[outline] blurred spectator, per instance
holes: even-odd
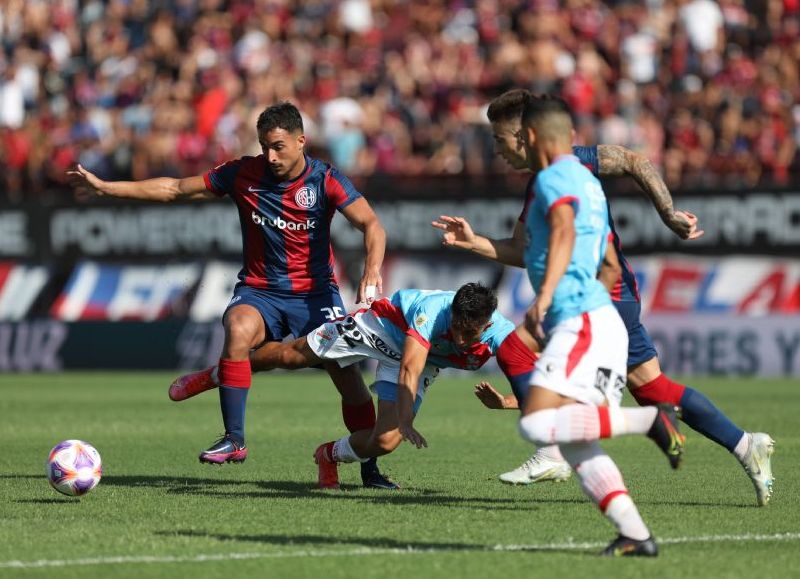
[[[232,156],[260,153],[254,127],[257,114],[269,103],[288,98],[302,108],[312,153],[328,157],[349,174],[475,174],[507,170],[494,154],[484,112],[488,99],[512,87],[559,93],[574,107],[578,142],[606,142],[626,145],[649,155],[672,186],[734,186],[797,182],[800,106],[800,3],[794,0],[649,0],[645,2],[582,0],[144,0],[6,0],[0,4],[0,180],[1,196],[14,201],[63,185],[63,170],[77,160],[111,179],[198,173]]]

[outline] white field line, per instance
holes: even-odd
[[[20,569],[75,566],[156,564],[179,563],[195,563],[237,560],[293,558],[314,557],[320,558],[331,557],[351,557],[381,555],[398,555],[431,554],[461,552],[497,552],[587,550],[605,547],[607,543],[583,542],[585,543],[570,542],[561,543],[525,544],[516,545],[512,544],[469,548],[453,547],[418,548],[411,546],[404,548],[378,548],[362,547],[345,550],[304,550],[205,554],[181,556],[118,556],[76,559],[48,559],[28,561],[12,560],[0,562],[0,569]],[[800,533],[788,532],[776,534],[709,535],[690,537],[659,538],[657,542],[661,545],[692,543],[726,543],[799,541]]]

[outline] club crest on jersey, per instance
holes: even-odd
[[[298,206],[307,209],[311,208],[315,205],[317,198],[317,194],[315,190],[309,187],[302,187],[297,192],[295,196],[295,201]]]

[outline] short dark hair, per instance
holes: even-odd
[[[304,128],[302,118],[299,111],[296,106],[291,103],[284,101],[268,107],[259,115],[257,122],[257,131],[259,135],[278,128],[286,130],[288,132],[303,132]]]
[[[452,321],[460,325],[473,325],[484,324],[489,321],[497,307],[497,299],[493,290],[479,283],[467,283],[459,288],[454,297],[451,308],[452,312]]]
[[[530,96],[530,92],[525,89],[512,89],[493,99],[490,103],[487,112],[487,117],[491,123],[520,120],[528,97]]]
[[[551,95],[546,94],[542,95],[534,95],[529,93],[525,100],[524,107],[522,111],[522,123],[525,125],[531,125],[535,123],[539,120],[554,115],[566,115],[571,123],[571,111],[567,103],[561,98]]]

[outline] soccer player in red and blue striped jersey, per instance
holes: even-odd
[[[220,385],[220,401],[226,435],[199,456],[202,463],[242,462],[247,456],[244,433],[245,402],[251,383],[250,351],[267,341],[279,341],[289,335],[301,336],[328,320],[336,319],[346,313],[334,275],[330,225],[335,212],[341,212],[352,225],[363,232],[366,254],[364,272],[358,288],[357,301],[369,303],[381,290],[381,269],[385,248],[385,232],[373,210],[349,180],[330,165],[306,155],[302,117],[295,106],[286,102],[267,107],[259,116],[256,127],[263,154],[229,161],[201,175],[180,179],[160,178],[134,182],[105,182],[79,166],[68,174],[75,188],[101,195],[159,201],[189,200],[229,196],[237,206],[242,231],[243,263],[236,288],[223,318],[226,339],[218,366],[178,378],[169,388],[172,400],[182,400],[213,385]],[[346,426],[353,432],[374,426],[375,408],[358,369],[325,365],[342,396],[342,411]],[[374,461],[365,464],[362,473],[366,486],[395,486],[381,476]]]
[[[612,299],[628,330],[629,344],[627,385],[632,395],[640,405],[669,403],[681,406],[683,421],[695,430],[724,447],[736,456],[753,482],[759,506],[765,506],[770,499],[773,481],[770,460],[774,443],[768,434],[746,432],[735,424],[700,391],[674,381],[662,373],[655,347],[640,319],[641,305],[634,272],[622,253],[622,245],[615,229],[609,202],[609,224],[612,234],[612,256],[619,264],[622,273],[610,289]],[[666,226],[683,239],[695,239],[704,233],[697,229],[697,218],[689,212],[675,210],[670,192],[653,165],[644,157],[619,146],[598,145],[590,147],[573,147],[573,154],[598,177],[631,176],[651,200]],[[495,240],[476,235],[464,220],[445,216],[433,225],[445,231],[445,244],[469,250],[507,265],[522,267],[522,254],[525,244],[525,218],[533,193],[534,174],[528,185],[524,207],[510,239]],[[488,111],[497,151],[513,169],[528,170],[528,161],[521,138],[521,117],[528,91],[516,88],[492,100]],[[476,392],[483,401],[495,407],[517,407],[510,399],[501,403],[489,385],[481,385]],[[500,477],[508,482],[524,482],[524,478],[506,479],[506,475],[523,474],[529,463]],[[527,380],[520,376],[520,386]]]

